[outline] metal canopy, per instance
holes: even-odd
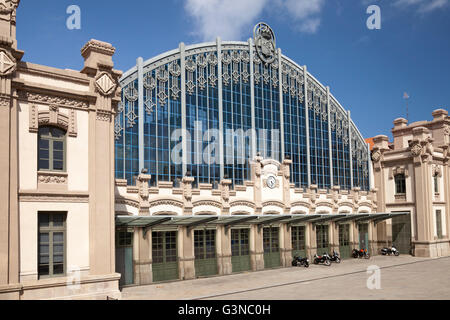
[[[297,215],[292,215],[290,219],[284,222],[291,225],[295,223],[307,222],[307,221],[318,218],[316,214],[306,214],[301,216]]]
[[[205,224],[207,224],[210,222],[217,220],[220,217],[216,216],[208,216],[204,217],[188,224],[187,227],[188,232],[197,226]]]
[[[347,215],[331,214],[327,214],[325,215],[319,215],[318,219],[310,221],[312,222],[310,223],[317,224],[318,224],[326,222],[333,220],[340,219],[346,217],[347,217]]]
[[[350,214],[345,217],[342,218],[335,221],[336,222],[339,224],[344,223],[350,221],[356,220],[360,218],[370,217],[370,214]]]

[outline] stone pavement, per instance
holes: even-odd
[[[186,300],[199,299],[252,300],[294,300],[373,299],[450,299],[450,258],[430,259],[419,258],[403,255],[399,257],[374,256],[370,260],[360,259],[351,259],[345,260],[340,264],[334,264],[330,267],[319,265],[311,265],[310,268],[296,267],[268,270],[192,280],[157,284],[145,286],[123,288],[122,299],[131,300]],[[374,265],[381,268],[381,290],[368,290],[367,281],[370,276],[367,272],[367,268]]]

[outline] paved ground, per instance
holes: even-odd
[[[330,267],[313,265],[309,268],[285,268],[217,277],[175,282],[137,287],[125,288],[122,293],[123,299],[140,300],[194,300],[199,299],[232,300],[308,300],[361,299],[365,300],[400,299],[425,299],[450,300],[450,258],[430,259],[417,258],[409,256],[391,257],[376,256],[368,260],[345,260],[340,264],[334,264]],[[367,268],[373,265],[380,267],[381,277],[381,290],[368,290],[367,281],[370,276],[367,272]]]

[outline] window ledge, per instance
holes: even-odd
[[[401,200],[401,202],[406,201],[406,194],[396,194],[395,196],[395,200],[400,202]]]

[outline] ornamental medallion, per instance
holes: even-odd
[[[272,29],[266,23],[260,23],[255,26],[254,31],[254,40],[257,53],[259,57],[266,65],[270,64],[274,62],[276,58],[276,41],[274,33]]]

